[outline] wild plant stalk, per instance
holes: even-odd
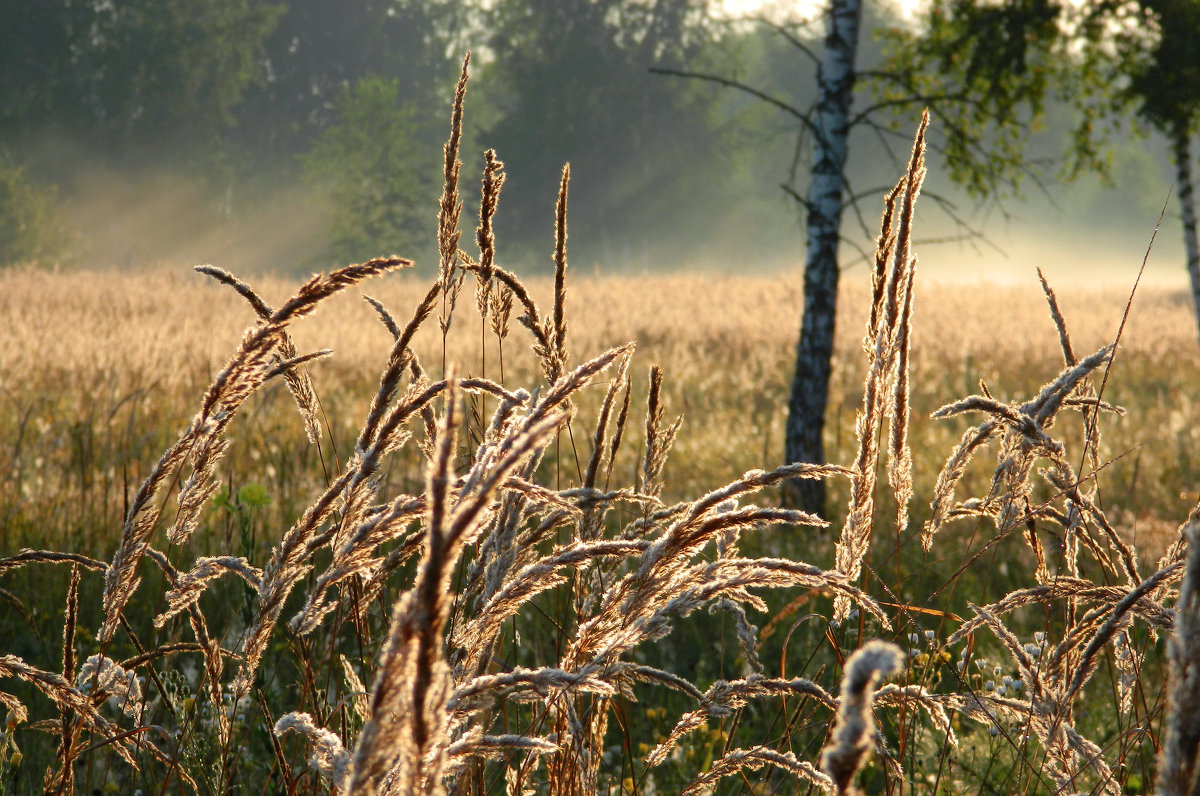
[[[925,112],[915,138],[907,173],[887,197],[876,261],[874,288],[876,300],[872,308],[865,343],[873,348],[868,357],[869,366],[864,384],[863,407],[855,423],[859,446],[851,482],[851,495],[846,520],[836,550],[836,568],[852,580],[863,576],[863,562],[870,548],[874,519],[874,495],[880,436],[885,415],[891,415],[891,444],[889,449],[893,463],[889,472],[898,505],[898,521],[907,521],[906,508],[911,496],[911,460],[907,440],[908,408],[908,340],[910,332],[912,273],[916,262],[910,251],[915,204],[925,175],[925,135],[930,118]],[[835,604],[835,621],[843,621],[850,608],[844,597]],[[896,198],[903,193],[894,242],[891,237]],[[884,276],[882,263],[890,261]],[[885,395],[890,389],[890,403]]]
[[[924,173],[924,121],[906,175],[885,199],[865,342],[867,366],[855,467],[792,464],[749,472],[696,498],[669,504],[666,464],[681,424],[667,421],[663,369],[648,372],[644,449],[624,452],[635,381],[630,343],[573,366],[566,341],[566,167],[555,204],[554,305],[542,315],[521,278],[497,265],[492,222],[505,172],[494,152],[485,154],[476,261],[459,249],[459,153],[467,72],[464,60],[445,151],[437,275],[403,322],[371,298],[392,343],[349,459],[284,532],[266,560],[201,547],[215,538],[198,530],[228,444],[232,416],[275,375],[286,379],[309,438],[319,404],[289,335],[290,325],[337,291],[408,263],[387,257],[315,278],[277,309],[237,278],[208,266],[202,271],[245,296],[260,319],[207,391],[196,419],[160,459],[133,501],[111,564],[75,553],[23,551],[0,559],[0,574],[31,566],[69,564],[60,675],[12,654],[0,655],[0,675],[43,693],[55,712],[36,726],[58,735],[45,790],[68,792],[85,779],[166,787],[175,776],[199,792],[273,787],[288,793],[479,794],[499,791],[595,794],[616,790],[700,793],[749,770],[763,770],[762,788],[785,791],[811,787],[847,794],[872,751],[891,787],[939,791],[947,780],[921,767],[933,755],[955,777],[992,766],[1014,773],[965,785],[978,789],[1119,793],[1144,746],[1139,734],[1122,731],[1120,743],[1086,738],[1079,708],[1105,690],[1124,727],[1151,726],[1154,639],[1170,633],[1172,700],[1160,771],[1161,792],[1192,792],[1195,782],[1190,673],[1199,521],[1193,521],[1148,577],[1092,489],[1074,475],[1055,419],[1064,408],[1088,413],[1084,444],[1096,470],[1094,422],[1108,409],[1086,380],[1112,357],[1112,346],[1077,359],[1052,290],[1043,282],[1067,367],[1027,401],[1004,402],[986,389],[935,412],[937,418],[982,413],[941,471],[921,538],[928,551],[942,526],[986,518],[996,532],[981,549],[1000,550],[1018,530],[1032,554],[1028,581],[961,620],[940,590],[913,594],[900,562],[913,483],[908,422],[914,269],[911,242],[915,202]],[[794,478],[849,477],[851,495],[832,571],[776,553],[754,556],[752,538],[778,552],[823,519],[772,505],[762,494]],[[455,377],[444,360],[458,286],[468,271],[476,275],[482,345],[491,326],[500,355],[500,381]],[[897,501],[897,583],[872,576],[868,555],[875,522],[874,479],[886,420],[890,484]],[[575,484],[558,483],[555,437],[589,404],[584,392],[599,383],[596,418]],[[503,345],[516,306],[543,378],[522,388],[504,383]],[[671,631],[681,622],[702,630],[706,644],[697,675],[646,661],[679,651]],[[88,601],[86,573],[102,573],[102,623],[94,654],[75,660]],[[998,461],[984,496],[957,501],[971,455],[998,440]],[[149,634],[134,595],[143,559],[159,567],[165,584]],[[438,306],[444,373],[430,378],[412,346]],[[858,645],[844,623],[852,609],[884,635],[909,631],[910,659],[887,641]],[[459,455],[467,396],[496,402],[466,457]],[[414,439],[425,485],[406,494],[399,453]],[[987,654],[1018,676],[989,686],[967,666]],[[10,716],[0,750],[29,714],[19,697],[0,692]],[[960,625],[945,642],[916,631],[930,617]],[[181,509],[170,522],[163,506],[177,484]],[[635,697],[656,712],[652,728],[631,707]],[[1023,639],[1032,609],[1045,619],[1032,640]],[[244,618],[226,603],[241,592],[250,595]],[[174,546],[169,556],[151,544],[159,527]],[[826,680],[845,658],[841,690]],[[780,611],[769,595],[773,589],[790,590]],[[257,712],[273,734],[265,742],[256,731]],[[879,678],[900,671],[902,682],[879,687]],[[787,656],[811,657],[798,674]],[[762,633],[752,612],[772,612]],[[230,683],[223,674],[229,657],[238,670]],[[1114,689],[1102,687],[1111,657]],[[721,625],[695,615],[717,611]],[[966,644],[956,665],[949,648]],[[712,680],[736,666],[742,675]]]
[[[451,326],[453,313],[464,275],[458,270],[460,223],[462,203],[459,198],[458,185],[461,166],[459,155],[462,133],[462,124],[470,58],[469,52],[464,58],[459,79],[455,91],[452,109],[450,137],[444,147],[443,178],[443,189],[439,206],[437,242],[439,254],[439,289],[442,309],[438,319],[442,337],[442,372],[446,372],[446,339]]]

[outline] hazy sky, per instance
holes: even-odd
[[[766,14],[773,18],[803,19],[809,17],[817,17],[825,3],[821,0],[712,0],[713,5],[724,15],[733,18]],[[891,4],[907,16],[912,13],[924,0],[890,0]]]

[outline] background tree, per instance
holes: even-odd
[[[305,153],[328,127],[338,123],[345,90],[372,76],[395,82],[398,101],[417,110],[416,120],[421,137],[436,148],[444,124],[442,106],[448,102],[446,85],[453,87],[462,50],[469,46],[459,38],[470,17],[469,5],[448,0],[355,0],[333,4],[324,0],[287,0],[286,11],[262,44],[267,79],[252,86],[237,114],[238,126],[231,140],[240,147],[276,165],[290,166],[294,158]]]
[[[5,24],[0,35],[0,70],[7,76],[0,90],[0,119],[11,142],[53,130],[101,139],[113,149],[142,156],[163,142],[204,139],[234,122],[232,112],[249,85],[263,77],[262,41],[277,21],[284,7],[255,0],[217,0],[200,4],[181,0],[125,0],[121,2],[69,2],[65,0],[14,0],[5,7]]]
[[[705,213],[705,200],[715,196],[712,185],[718,178],[726,188],[737,155],[726,145],[715,98],[656,78],[647,71],[652,66],[678,66],[698,57],[711,37],[703,0],[499,0],[485,17],[493,60],[481,70],[478,92],[492,107],[485,137],[509,167],[504,202],[496,223],[511,255],[548,266],[545,231],[562,164],[569,161],[572,169],[572,211],[589,223],[572,234],[573,260],[615,267],[678,265],[676,243],[691,234],[704,241],[716,240],[722,223],[719,212]]]
[[[1093,48],[1091,61],[1110,85],[1125,86],[1108,110],[1119,117],[1132,104],[1139,117],[1167,139],[1175,169],[1176,195],[1179,203],[1187,268],[1197,321],[1200,326],[1200,244],[1198,240],[1191,144],[1200,124],[1200,4],[1193,0],[1137,0],[1137,2],[1104,2],[1094,9],[1090,27],[1093,41],[1102,46]],[[1105,41],[1116,43],[1118,58],[1105,57]]]
[[[332,201],[331,238],[328,253],[335,262],[361,261],[384,252],[410,251],[426,242],[429,212],[437,197],[433,180],[437,168],[436,150],[421,146],[417,139],[416,111],[411,102],[401,103],[399,80],[367,75],[342,91],[334,109],[335,121],[321,133],[304,158],[304,167],[312,182],[327,191]]]
[[[842,244],[849,239],[842,220],[849,208],[865,233],[866,225],[857,203],[866,198],[873,208],[884,188],[851,189],[851,176],[867,136],[887,150],[898,171],[902,153],[891,148],[906,145],[921,109],[928,106],[933,117],[929,145],[945,165],[951,178],[979,197],[1015,189],[1032,170],[1022,144],[1043,116],[1045,100],[1054,85],[1049,68],[1052,53],[1024,44],[1029,31],[1053,22],[1058,8],[1046,0],[1009,0],[999,5],[968,0],[952,0],[952,5],[970,12],[978,26],[969,38],[986,46],[966,48],[943,47],[948,33],[928,25],[914,30],[887,16],[887,11],[859,0],[830,0],[823,9],[824,38],[814,41],[811,24],[772,25],[806,64],[815,65],[816,97],[808,104],[724,74],[676,71],[672,73],[719,83],[763,100],[799,122],[797,152],[808,151],[807,185],[789,184],[783,187],[803,208],[806,225],[804,304],[788,410],[784,455],[786,461],[823,462],[825,414],[828,402]],[[905,63],[915,48],[970,62],[957,71],[958,81],[941,80],[939,74]],[[824,514],[825,492],[823,483],[795,480],[785,488],[785,503]],[[891,42],[894,57],[877,49],[865,60],[859,46],[871,33]],[[962,219],[936,191],[925,192],[961,225]],[[926,41],[935,36],[937,47]]]

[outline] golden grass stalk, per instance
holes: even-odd
[[[481,376],[486,376],[486,333],[490,311],[496,303],[492,295],[493,282],[491,272],[495,258],[495,240],[493,220],[498,204],[499,196],[505,180],[504,164],[498,158],[494,150],[488,148],[485,152],[485,165],[481,183],[480,221],[476,233],[476,239],[480,252],[479,269],[476,273],[476,306],[480,319],[480,338]]]
[[[164,454],[139,489],[129,509],[120,543],[106,574],[103,597],[104,619],[96,638],[103,646],[111,642],[124,607],[138,586],[137,570],[162,511],[160,500],[172,477],[187,458],[200,450],[198,469],[210,478],[224,444],[217,442],[246,398],[264,382],[269,369],[269,358],[278,346],[282,334],[291,323],[311,313],[321,301],[367,278],[411,265],[410,261],[396,257],[385,257],[341,268],[325,276],[315,276],[267,319],[248,332],[238,350],[208,388],[200,410],[189,427]],[[192,489],[204,489],[197,483]]]
[[[461,164],[459,156],[470,53],[466,53],[463,61],[460,77],[455,91],[452,109],[450,137],[444,147],[443,180],[443,189],[439,205],[437,242],[439,254],[439,280],[438,287],[441,297],[442,306],[439,322],[443,340],[443,372],[446,366],[445,357],[446,337],[451,326],[453,313],[464,275],[457,268],[459,255],[460,223],[462,203],[459,197],[458,186]]]
[[[872,713],[875,687],[879,680],[900,670],[905,657],[899,648],[886,642],[871,641],[855,652],[846,662],[837,716],[831,736],[821,755],[821,769],[832,781],[835,793],[839,795],[854,793],[853,778],[865,761],[874,745],[874,721]]]
[[[650,370],[645,429],[645,447],[642,466],[637,487],[638,491],[645,494],[657,496],[663,488],[662,476],[670,449],[683,422],[683,418],[679,416],[670,426],[664,426],[665,409],[662,403],[661,392],[664,374],[661,366],[653,365]]]
[[[567,243],[567,218],[568,192],[570,177],[570,164],[564,164],[561,174],[560,184],[556,199],[555,212],[555,243],[553,260],[555,265],[553,325],[553,337],[557,361],[564,364],[568,361],[566,341],[567,327],[565,311],[566,297]]]
[[[862,563],[868,552],[874,524],[874,493],[882,423],[886,414],[892,414],[891,453],[894,460],[889,472],[900,509],[898,519],[906,521],[906,507],[911,495],[911,457],[907,444],[908,402],[907,354],[911,303],[913,258],[909,251],[916,202],[925,174],[925,136],[929,119],[926,111],[916,134],[907,171],[885,202],[885,213],[877,256],[875,294],[866,339],[873,342],[863,389],[863,407],[857,418],[856,429],[859,445],[851,479],[852,485],[847,517],[835,550],[835,567],[852,581],[862,574]],[[890,233],[895,203],[901,189],[904,195],[893,245]],[[843,621],[850,608],[848,600],[840,597],[835,603],[834,620]],[[881,288],[878,275],[881,261],[891,261]],[[884,397],[891,387],[891,402]]]
[[[119,727],[100,715],[92,699],[72,685],[60,674],[41,670],[31,666],[18,656],[7,654],[0,656],[0,677],[12,677],[28,683],[46,696],[62,710],[69,710],[87,731],[94,733],[110,742],[114,750],[130,765],[136,769],[136,762]],[[10,701],[12,696],[6,695]]]
[[[791,752],[782,752],[763,746],[731,750],[713,763],[709,770],[696,778],[679,794],[683,796],[711,792],[716,783],[725,777],[735,775],[746,769],[753,770],[759,769],[766,765],[771,765],[792,774],[800,780],[806,781],[823,789],[829,789],[832,784],[828,776],[805,761],[801,761]]]
[[[318,418],[319,406],[311,378],[306,371],[297,372],[290,369],[283,374],[289,391],[293,397],[302,418],[306,434],[310,443],[316,443],[320,437],[320,427]],[[209,276],[221,283],[230,286],[248,301],[261,320],[265,321],[271,317],[273,310],[250,286],[223,269],[210,265],[197,266],[194,270]],[[290,335],[285,332],[281,335],[278,354],[279,360],[284,361],[297,357],[297,351]]]
[[[244,557],[227,556],[199,557],[189,572],[178,579],[165,597],[167,605],[154,619],[154,626],[162,628],[168,620],[197,602],[211,583],[228,573],[237,574],[257,592],[262,586],[262,571],[248,562]]]
[[[322,777],[332,783],[335,790],[342,791],[348,779],[350,758],[337,734],[317,726],[311,715],[301,712],[290,712],[280,717],[273,727],[273,733],[280,737],[291,731],[304,736],[311,745],[312,753],[308,761],[310,767],[320,773]]]

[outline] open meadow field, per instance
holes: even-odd
[[[355,3],[20,0],[0,41],[0,796],[252,796],[1200,796],[1200,261],[1191,155],[1200,105],[1195,2],[768,3],[763,0],[397,0]],[[1183,248],[1153,244],[1167,218],[1182,222]],[[1060,193],[1057,184],[1094,172],[1106,185]],[[1023,242],[1016,258],[989,234],[1000,227]],[[1035,256],[1017,280],[994,265]],[[201,250],[214,264],[177,268]]]
[[[1036,274],[1024,285],[913,283],[908,371],[913,498],[901,526],[881,459],[866,510],[852,470],[830,472],[829,524],[778,508],[782,436],[801,288],[797,276],[575,276],[557,293],[553,276],[524,281],[541,312],[542,347],[512,312],[506,337],[480,321],[472,278],[467,278],[443,341],[437,277],[421,266],[348,287],[287,329],[298,353],[332,348],[333,355],[292,369],[312,379],[302,412],[279,375],[240,370],[253,344],[254,308],[233,290],[198,273],[11,270],[1,273],[0,524],[2,672],[13,695],[1,771],[9,792],[328,792],[369,771],[399,778],[424,759],[464,792],[721,792],[786,793],[836,787],[818,765],[836,713],[856,696],[836,696],[847,656],[873,637],[892,641],[857,687],[869,694],[887,672],[896,681],[875,693],[876,753],[857,778],[866,792],[1145,792],[1165,727],[1165,638],[1182,566],[1178,527],[1197,500],[1200,357],[1188,296],[1160,288],[1139,289],[1108,374],[1101,355],[1059,391],[1064,415],[1038,438],[992,431],[949,495],[939,475],[969,429],[987,429],[987,414],[929,419],[935,409],[973,393],[1035,416],[1041,385],[1071,376]],[[869,273],[844,276],[827,443],[831,462],[853,468],[863,453],[854,420],[864,409]],[[1129,297],[1127,288],[1060,286],[1058,299],[1078,360],[1113,341]],[[363,295],[373,296],[401,328],[424,301],[430,310],[381,410],[372,404],[397,343]],[[269,308],[288,306],[297,284],[266,276],[252,286]],[[861,569],[842,575],[848,527],[866,522]],[[1087,407],[1103,381],[1103,402],[1098,449],[1085,450]],[[1085,475],[1086,495],[1053,479],[1063,464]],[[433,526],[453,540],[437,568]],[[105,574],[135,556],[124,586]]]

